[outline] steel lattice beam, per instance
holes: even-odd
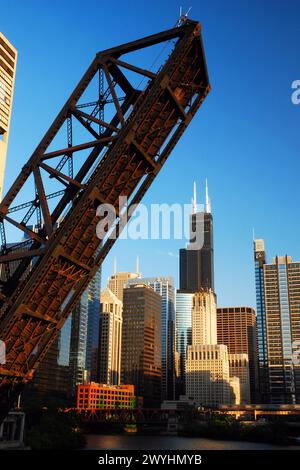
[[[109,203],[118,208],[119,196],[127,196],[130,205],[139,203],[210,90],[199,23],[187,20],[182,26],[98,53],[96,57],[0,204],[2,250],[0,254],[1,276],[0,315],[0,339],[6,342],[6,364],[0,367],[0,418],[4,416],[23,384],[30,379],[90,281],[96,273],[116,239],[99,240],[96,235],[97,216],[96,209],[100,203]],[[173,49],[167,60],[157,73],[131,64],[121,56],[170,40],[174,42]],[[4,227],[8,222],[26,234],[29,243],[16,245],[17,249],[8,245]],[[17,205],[15,201],[29,178],[33,178],[35,193],[30,203]],[[94,78],[99,75],[98,97],[87,104],[80,103],[80,99]],[[149,80],[144,91],[136,90],[126,72],[145,76]],[[51,193],[60,198],[54,207],[50,206],[56,197],[47,197],[46,185],[50,178],[63,186],[62,190]],[[59,131],[67,123],[67,141],[65,146],[50,149]],[[76,134],[73,127],[74,120],[94,139],[76,143]],[[110,120],[105,119],[103,110],[108,103],[115,108]],[[79,168],[73,172],[78,153],[86,151],[84,160]],[[40,221],[37,227],[32,227],[29,220],[36,210]],[[23,219],[17,221],[16,214],[25,208],[29,208]],[[118,235],[120,231],[118,224],[114,229]]]

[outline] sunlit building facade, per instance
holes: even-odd
[[[162,362],[161,366],[162,374],[162,400],[174,399],[175,393],[175,297],[176,293],[174,285],[174,279],[170,276],[161,277],[141,278],[138,282],[151,286],[162,298],[161,323],[161,352]],[[128,285],[135,284],[136,280],[128,280]]]
[[[161,399],[161,320],[162,298],[150,286],[143,284],[134,284],[124,289],[123,316],[122,351],[121,363],[122,375],[122,383],[135,385],[136,395],[143,397],[145,407],[155,407],[160,405]]]
[[[7,149],[9,133],[13,98],[17,58],[17,51],[14,47],[0,31],[0,200],[2,199],[5,168]]]
[[[234,377],[229,377],[230,393],[230,404],[234,405],[238,405],[241,404],[241,389],[240,378],[236,376],[232,376]]]
[[[134,279],[140,278],[140,273],[136,272],[137,273],[127,272],[116,272],[109,278],[108,283],[108,287],[113,293],[117,298],[123,302],[123,291],[127,284],[129,280]]]
[[[91,382],[93,383],[87,384],[79,385],[77,391],[77,409],[93,410],[102,409],[132,409],[136,407],[136,399],[133,385],[113,385],[102,384]]]
[[[292,258],[288,256],[280,256],[273,259],[273,263],[264,265],[265,293],[265,302],[267,337],[268,361],[269,384],[270,398],[271,403],[282,404],[290,403],[295,404],[300,403],[300,287],[300,262],[292,262]]]
[[[263,240],[254,240],[256,271],[256,288],[258,304],[263,313],[262,319],[264,328],[260,327],[261,331],[260,337],[266,340],[259,344],[265,346],[267,362],[262,363],[267,365],[266,395],[269,402],[275,404],[300,404],[300,290],[300,262],[294,262],[290,256],[276,256],[271,263],[267,263],[265,253]],[[264,349],[262,349],[260,357],[263,357]]]
[[[243,306],[237,307],[223,307],[217,308],[217,336],[219,344],[226,344],[229,354],[247,354],[248,360],[250,387],[250,399],[241,392],[241,400],[256,403],[260,403],[259,386],[258,344],[257,337],[257,321],[255,311],[252,307]]]
[[[250,384],[249,363],[248,354],[240,354],[234,353],[236,354],[229,354],[229,373],[231,378],[239,378],[239,389],[238,393],[239,399],[239,403],[246,404],[250,404],[251,400],[250,391]]]
[[[217,344],[217,316],[216,297],[214,293],[211,289],[201,289],[193,295],[192,316],[192,344]]]
[[[100,302],[100,316],[99,339],[99,377],[100,383],[104,383],[110,385],[119,385],[121,377],[121,358],[122,336],[122,315],[123,305],[121,301],[113,294],[109,288],[105,288],[101,293]]]
[[[217,344],[217,311],[215,294],[209,289],[202,289],[193,295],[192,314],[192,345],[188,346],[185,371],[186,377],[186,393],[189,397],[194,399],[199,405],[209,407],[216,407],[220,405],[232,403],[233,399],[240,399],[240,393],[232,392],[232,388],[230,384],[229,359],[227,346],[223,344]],[[237,380],[233,382],[236,389],[237,385]]]
[[[188,396],[194,399],[199,406],[214,407],[218,407],[219,405],[231,403],[232,398],[231,391],[229,369],[229,361],[227,347],[224,345],[218,345],[214,344],[204,345],[199,344],[188,347],[186,365],[186,392]]]

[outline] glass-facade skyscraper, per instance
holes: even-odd
[[[258,306],[261,310],[259,326],[260,330],[259,337],[260,358],[267,357],[267,390],[270,403],[278,404],[291,404],[300,403],[300,363],[299,359],[300,339],[300,262],[293,262],[291,256],[278,256],[273,258],[273,262],[268,264],[265,259],[260,253],[264,253],[263,240],[255,240],[256,283]],[[263,356],[264,350],[262,346],[266,347],[267,356]],[[259,284],[261,278],[264,284]]]
[[[101,280],[101,271],[99,271],[91,282],[86,290],[82,295],[79,302],[71,314],[66,321],[58,335],[58,337],[47,352],[34,377],[34,385],[38,391],[46,393],[56,393],[62,395],[76,395],[76,385],[92,380],[92,381],[98,381],[99,324]]]
[[[266,255],[265,251],[264,240],[255,240],[254,243],[255,277],[256,295],[257,332],[258,340],[259,379],[260,399],[263,403],[268,403],[269,399],[269,388],[268,365],[267,334],[266,320],[265,301],[264,274],[264,266],[266,262]]]
[[[192,317],[193,295],[192,293],[188,293],[178,290],[176,294],[176,350],[180,355],[180,369],[181,381],[179,385],[180,389],[179,394],[184,394],[185,384],[185,380],[184,375],[185,365],[187,346],[192,344]]]
[[[64,396],[68,393],[69,383],[70,348],[72,313],[66,321],[59,333],[57,338],[51,346],[40,365],[35,374],[32,385],[38,393],[46,394],[50,393],[54,395]]]
[[[100,304],[101,282],[101,271],[100,269],[90,283],[88,289],[88,314],[87,337],[86,360],[86,367],[89,372],[91,381],[98,381],[98,364],[99,342],[99,320]]]
[[[100,269],[91,282],[86,290],[82,295],[80,301],[75,308],[72,314],[71,339],[70,346],[70,389],[74,395],[77,385],[86,381],[98,381],[98,363],[99,341],[99,327],[100,305],[101,279],[101,271]]]

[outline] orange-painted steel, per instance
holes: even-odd
[[[117,208],[119,196],[127,196],[130,205],[139,203],[199,107],[210,90],[199,23],[187,20],[182,26],[98,53],[96,57],[0,204],[0,234],[2,238],[0,282],[0,339],[6,343],[6,363],[0,366],[0,418],[4,416],[21,388],[30,379],[88,284],[96,273],[115,240],[111,238],[100,240],[96,235],[97,216],[96,209],[100,203],[109,203]],[[172,50],[166,61],[156,73],[130,64],[122,57],[126,54],[166,42],[172,41]],[[11,225],[25,236],[22,242],[14,245],[6,242],[6,225]],[[99,82],[96,101],[81,103],[85,92],[96,77]],[[21,193],[30,179],[35,194],[30,202],[24,203]],[[139,91],[131,83],[134,73],[147,79],[145,90]],[[67,126],[67,142],[57,144],[56,139],[63,126]],[[108,120],[104,118],[103,107],[109,104],[115,107]],[[56,184],[56,191],[49,194],[46,188],[50,180]],[[78,166],[80,151],[84,154],[83,162]],[[74,120],[80,128],[75,137]],[[33,225],[32,218],[37,215],[37,223]],[[82,142],[83,130],[88,137]],[[74,175],[76,163],[79,170]]]

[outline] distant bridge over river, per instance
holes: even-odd
[[[76,412],[82,417],[84,422],[107,423],[130,424],[166,425],[170,426],[171,422],[175,424],[185,420],[190,412],[192,417],[193,412],[192,408],[188,410],[183,408],[175,409],[146,408],[130,409],[115,408],[107,409],[80,409],[72,408],[65,411],[68,412]],[[243,417],[255,421],[260,418],[269,418],[273,416],[285,416],[289,417],[296,416],[300,416],[300,405],[223,405],[216,409],[208,409],[206,408],[202,410],[208,420],[213,412],[223,414],[231,415],[238,419]]]

